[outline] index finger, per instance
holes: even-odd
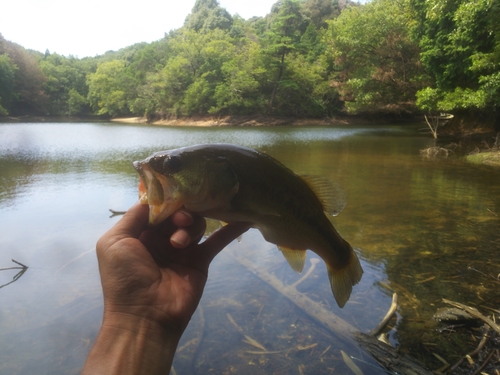
[[[210,263],[216,255],[226,247],[230,243],[249,229],[250,229],[250,223],[234,223],[224,226],[216,231],[205,240],[200,246],[204,251],[200,253],[200,257],[202,256]]]

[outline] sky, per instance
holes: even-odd
[[[18,44],[26,48],[44,52],[48,49],[51,53],[55,53],[66,56],[72,55],[79,58],[98,55],[110,50],[116,50],[141,42],[150,42],[161,39],[165,33],[182,26],[186,17],[194,6],[195,0],[29,0],[0,0],[0,33],[5,39]],[[220,5],[233,15],[237,13],[246,19],[256,16],[264,16],[269,13],[276,0],[219,0]]]

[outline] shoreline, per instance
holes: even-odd
[[[328,118],[307,118],[254,115],[212,116],[207,115],[203,116],[173,117],[166,119],[149,121],[144,117],[127,117],[113,118],[97,116],[17,116],[0,116],[0,123],[48,123],[52,122],[56,123],[65,122],[75,123],[82,122],[110,122],[126,124],[142,124],[160,126],[207,127],[259,127],[282,126],[351,126],[386,124],[415,124],[422,121],[417,117],[409,117],[403,118],[391,116],[367,116],[345,115]],[[447,139],[473,138],[477,139],[494,138],[495,131],[486,127],[473,127],[468,129],[460,125],[451,130],[449,126],[445,131],[441,130],[439,139]],[[500,158],[499,141],[497,140],[492,148],[489,147],[466,157],[467,161],[477,164],[484,164],[500,168]],[[495,135],[498,139],[500,133]]]
[[[323,118],[318,119],[310,118],[281,117],[257,115],[251,116],[244,116],[239,115],[235,116],[202,116],[174,117],[166,119],[149,121],[143,117],[114,118],[109,121],[115,122],[133,124],[144,124],[164,126],[184,126],[207,127],[239,127],[280,126],[304,126],[308,125],[319,126],[339,125],[362,124],[368,124],[378,122],[373,120],[369,120],[365,118],[355,117],[349,116],[349,117]]]
[[[62,122],[101,122],[106,121],[127,124],[143,124],[163,126],[226,127],[251,127],[274,126],[319,126],[352,125],[392,124],[413,123],[420,121],[415,117],[406,117],[371,115],[338,115],[333,117],[317,118],[304,118],[289,116],[245,115],[214,116],[208,115],[171,117],[164,119],[149,120],[145,117],[140,117],[136,116],[112,118],[105,116],[51,116],[29,115],[24,115],[20,116],[0,116],[0,123],[14,123],[18,122],[35,123]]]
[[[376,115],[351,115],[343,114],[332,117],[320,118],[304,118],[288,116],[246,115],[213,116],[207,115],[175,117],[157,120],[149,120],[145,117],[136,116],[112,118],[105,116],[46,116],[34,115],[12,116],[0,116],[0,123],[58,123],[65,122],[69,123],[88,122],[110,122],[126,124],[142,124],[159,126],[200,127],[259,127],[282,126],[354,126],[387,125],[422,124],[422,128],[425,128],[425,124],[419,116],[409,116],[405,117]],[[452,126],[440,127],[439,138],[464,138],[489,137],[497,134],[499,130],[495,130],[490,126],[475,126],[465,127],[461,120]]]

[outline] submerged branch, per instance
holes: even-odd
[[[118,211],[111,209],[108,210],[110,211],[112,215],[111,214],[110,218],[117,216],[123,215],[127,212],[125,211]]]
[[[498,349],[494,349],[489,355],[483,363],[473,374],[474,375],[476,375],[482,373],[482,371],[488,364],[496,353],[497,357],[499,353],[499,351]]]
[[[297,291],[294,287],[283,284],[278,278],[259,267],[256,266],[250,261],[241,256],[236,255],[235,252],[227,251],[235,260],[276,290],[305,312],[312,318],[336,334],[349,342],[353,343],[353,334],[357,329],[319,304],[315,302],[305,295]]]
[[[304,281],[311,275],[315,268],[318,263],[319,265],[320,260],[317,258],[312,258],[311,260],[310,258],[311,266],[305,274],[298,280],[294,283],[289,286],[296,288],[295,287]]]
[[[376,338],[357,331],[355,338],[364,349],[369,352],[372,357],[384,368],[394,374],[432,375],[433,373],[418,361],[414,358],[380,341]]]
[[[13,266],[15,267],[0,268],[0,271],[6,270],[19,269],[24,270],[28,268],[29,267],[13,259],[11,259],[11,261],[19,265],[19,267]]]
[[[392,299],[392,303],[386,315],[382,320],[369,334],[371,336],[376,336],[383,330],[390,320],[396,311],[398,306],[397,301],[397,295],[398,294],[394,293]]]
[[[476,355],[483,349],[489,338],[490,328],[489,329],[487,325],[485,325],[485,332],[483,335],[481,340],[476,348],[476,349],[462,357],[456,364],[451,367],[449,371],[453,373],[462,363],[463,361],[469,357],[472,357]]]
[[[499,334],[500,334],[500,326],[487,317],[483,315],[476,309],[462,304],[457,302],[452,301],[445,299],[443,299],[443,303],[444,302],[465,311],[471,315],[472,316],[483,321]]]
[[[29,267],[13,259],[11,259],[12,261],[13,262],[19,265],[19,267],[15,266],[13,267],[1,268],[0,271],[7,270],[19,269],[20,270],[13,278],[13,280],[7,283],[0,286],[0,288],[2,288],[6,286],[11,284],[16,281],[26,272]]]
[[[438,123],[437,121],[434,127],[433,127],[429,121],[429,120],[427,116],[428,115],[424,115],[426,122],[430,129],[432,133],[434,138],[437,138],[437,133]]]
[[[380,365],[391,373],[400,374],[431,375],[432,373],[415,359],[409,356],[399,352],[391,346],[381,342],[374,337],[362,333],[348,323],[320,304],[314,301],[302,293],[298,292],[293,285],[285,285],[277,277],[257,266],[249,260],[231,251],[227,251],[235,260],[291,301],[311,318],[325,327],[342,339],[345,345],[355,345],[360,354],[373,363],[362,361],[368,365],[376,364]],[[393,303],[384,321],[389,314],[392,315],[397,307],[397,298],[393,296]],[[231,322],[230,314],[228,318]],[[230,322],[234,325],[237,323]]]

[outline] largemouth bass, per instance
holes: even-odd
[[[158,224],[183,207],[199,215],[229,223],[244,222],[259,230],[267,241],[277,245],[293,269],[298,272],[302,271],[306,257],[306,249],[311,250],[321,257],[326,265],[332,291],[338,305],[342,308],[349,298],[354,285],[360,281],[363,272],[356,254],[348,243],[337,232],[325,214],[338,212],[337,194],[323,178],[300,177],[272,157],[252,149],[228,144],[206,144],[158,152],[143,160],[134,162],[134,166],[141,178],[139,189],[141,202],[150,206],[149,220],[151,224]]]

